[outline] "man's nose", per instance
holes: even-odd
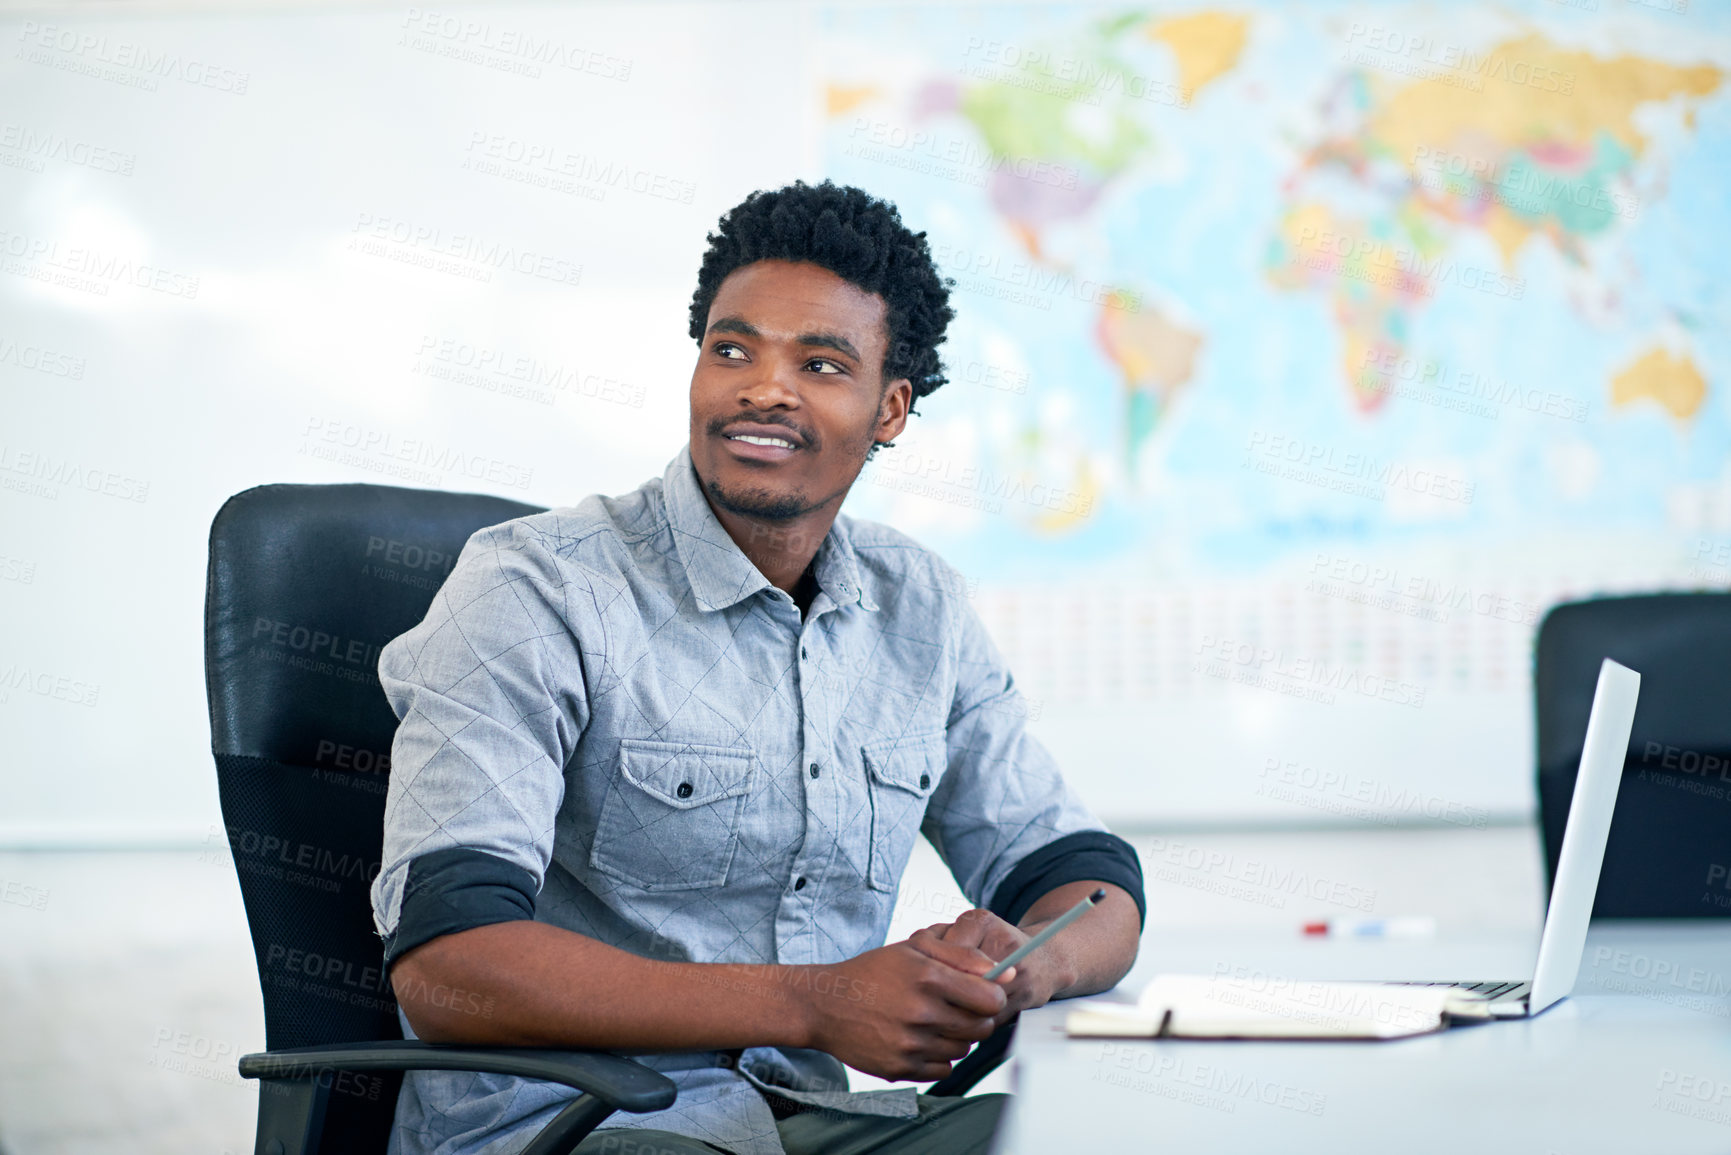
[[[797,368],[776,362],[764,365],[743,384],[739,394],[741,403],[760,409],[799,407],[800,399],[796,378]]]

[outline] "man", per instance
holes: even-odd
[[[849,1094],[844,1064],[892,1080],[931,1080],[1024,1008],[1113,987],[1133,963],[1145,909],[1138,861],[1065,784],[1046,749],[1024,732],[1021,698],[951,568],[905,534],[838,513],[866,459],[902,431],[914,401],[945,382],[936,349],[953,314],[923,235],[907,231],[893,206],[828,182],[755,193],[723,217],[702,263],[690,318],[699,353],[690,388],[690,437],[662,475],[634,491],[503,523],[473,535],[422,623],[384,647],[379,675],[398,716],[382,866],[371,895],[406,1030],[431,1041],[617,1049],[670,1073],[680,1093],[666,1112],[611,1116],[578,1150],[752,1154],[985,1150],[1005,1097],[925,1097],[908,1088]],[[573,1094],[558,1085],[481,1074],[411,1073],[400,1093],[393,1152],[516,1152]],[[884,946],[900,877],[922,830],[977,908]],[[1099,885],[1108,893],[1096,909],[993,982],[982,972]]]

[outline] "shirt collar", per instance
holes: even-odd
[[[700,609],[707,611],[724,609],[764,589],[774,588],[732,539],[716,517],[700,487],[687,442],[670,461],[663,475],[663,494],[677,552]],[[814,574],[819,586],[839,607],[856,603],[874,613],[880,608],[864,589],[846,518],[839,513],[816,554]]]

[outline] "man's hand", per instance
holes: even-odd
[[[915,932],[907,943],[936,960],[948,962],[959,947],[995,961],[1004,958],[1032,938],[1045,923],[1032,924],[1027,930],[1013,925],[986,909],[974,908],[963,912],[953,923],[939,923]],[[1076,967],[1058,939],[1067,931],[1060,931],[1054,938],[1005,971],[998,981],[1005,984],[1005,1006],[993,1018],[993,1030],[1025,1009],[1041,1006],[1077,982]]]
[[[979,977],[996,961],[978,950],[955,943],[938,942],[919,950],[909,940],[869,951],[839,964],[794,968],[812,973],[812,982],[797,982],[808,1017],[810,1046],[828,1052],[855,1069],[889,1080],[933,1081],[949,1075],[952,1063],[994,1032],[1006,1005],[1006,988],[1015,968],[993,982]]]

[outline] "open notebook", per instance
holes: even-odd
[[[1482,1019],[1491,1016],[1483,998],[1455,987],[1296,980],[1272,976],[1237,977],[1167,974],[1153,978],[1134,1005],[1088,1000],[1066,1015],[1066,1034],[1071,1037],[1117,1037],[1351,1039],[1399,1038],[1439,1030],[1453,1019]]]

